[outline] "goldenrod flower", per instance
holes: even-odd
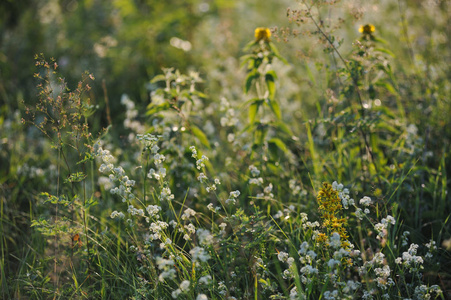
[[[341,202],[341,200],[337,191],[333,189],[332,185],[323,182],[323,186],[320,190],[318,194],[317,199],[319,205],[319,209],[321,213],[322,222],[322,226],[327,230],[328,234],[335,232],[339,234],[341,242],[341,246],[347,250],[349,248],[350,244],[347,240],[349,236],[346,231],[346,219],[339,216],[341,213],[343,208]],[[323,241],[325,238],[325,234],[319,234],[317,238],[317,242]]]
[[[269,42],[269,39],[271,35],[271,33],[269,29],[264,27],[259,27],[255,29],[255,37],[257,42],[264,40],[265,42]]]
[[[368,24],[360,26],[359,31],[361,33],[364,35],[372,35],[375,31],[375,26],[371,24]]]

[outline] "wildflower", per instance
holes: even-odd
[[[183,220],[188,220],[191,216],[195,216],[196,214],[196,213],[193,209],[189,208],[187,208],[184,212],[181,218]]]
[[[340,235],[336,232],[334,232],[330,238],[329,242],[330,246],[334,247],[332,248],[336,248],[340,247],[341,244],[340,239]]]
[[[206,262],[210,257],[203,248],[197,247],[194,248],[190,250],[190,254],[192,255],[193,260],[198,260],[202,262]]]
[[[269,28],[261,27],[259,27],[255,29],[255,37],[257,42],[261,41],[262,40],[265,42],[269,42],[269,39],[271,35]]]
[[[208,300],[208,297],[204,294],[199,294],[196,298],[196,300]]]
[[[206,190],[208,193],[212,191],[216,191],[216,186],[217,185],[213,184],[212,185],[206,188]]]
[[[250,165],[249,168],[250,171],[253,177],[255,177],[259,175],[260,173],[260,172],[254,165]]]
[[[170,188],[166,188],[168,187],[161,189],[160,198],[160,200],[165,200],[169,201],[174,199],[174,195],[171,192]]]
[[[227,204],[232,203],[233,205],[236,204],[236,198],[238,198],[240,194],[240,192],[241,191],[238,190],[230,192],[229,199],[226,200],[226,202]]]
[[[198,177],[196,178],[202,183],[205,179],[206,181],[207,177],[204,173],[200,173]]]
[[[201,277],[198,282],[200,283],[198,284],[206,284],[206,285],[210,283],[212,279],[213,278],[209,275],[207,275],[202,277]]]
[[[178,289],[174,290],[171,294],[172,298],[176,299],[182,292],[180,289]]]
[[[297,288],[295,287],[291,289],[290,292],[290,299],[297,299],[298,297],[298,295]]]
[[[365,36],[371,36],[375,31],[375,26],[371,24],[367,24],[359,27],[359,32],[363,34]]]
[[[199,243],[207,245],[212,243],[213,239],[213,235],[211,235],[210,231],[206,229],[199,229],[198,228],[197,233],[199,239]]]
[[[115,218],[119,218],[121,219],[125,217],[125,215],[121,212],[113,211],[110,216],[110,217],[114,219]]]
[[[249,180],[249,184],[252,184],[259,185],[263,184],[263,178],[261,177],[257,178],[250,178]]]
[[[185,280],[180,284],[180,289],[185,292],[189,290],[190,282],[191,281]]]
[[[158,215],[157,215],[161,209],[162,208],[156,205],[148,205],[146,209],[149,215],[152,217],[156,216],[158,219]]]
[[[284,262],[285,260],[286,262],[289,256],[288,253],[282,251],[278,253],[278,260]]]
[[[226,223],[222,223],[218,226],[220,227],[222,231],[225,231],[225,229],[227,226],[227,224]]]
[[[345,228],[346,220],[345,218],[340,218],[338,214],[342,211],[343,208],[341,199],[340,199],[338,191],[334,189],[332,185],[327,183],[323,183],[323,186],[320,190],[318,194],[317,199],[319,205],[319,209],[322,215],[321,216],[323,223],[322,225],[326,228],[328,232],[336,232],[340,237],[341,242],[342,246],[346,248],[349,247],[349,243],[347,240],[348,236]],[[326,242],[327,240],[325,234],[319,234],[317,237],[317,242]]]
[[[367,196],[366,196],[359,200],[360,205],[366,206],[366,207],[370,205],[372,202],[371,198]]]

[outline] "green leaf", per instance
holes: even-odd
[[[246,78],[245,85],[245,93],[247,94],[250,89],[252,85],[252,82],[259,77],[259,74],[257,70],[255,69],[249,73]]]
[[[277,77],[276,73],[272,70],[270,71],[268,71],[265,75],[265,80],[269,94],[270,99],[273,100],[275,95],[276,88],[275,83],[275,79],[276,81]]]
[[[156,76],[149,82],[154,83],[161,81],[165,81],[166,79],[165,75],[164,75],[161,74]]]
[[[241,62],[240,64],[240,68],[244,67],[245,65],[249,63],[255,59],[255,55],[253,54],[247,54],[249,55],[245,55],[240,58]]]
[[[274,144],[276,146],[285,153],[287,153],[287,147],[285,143],[281,140],[278,138],[272,138],[267,142],[270,144]]]
[[[279,120],[282,118],[281,111],[279,105],[276,100],[272,100],[268,98],[267,101],[267,102],[271,109]]]
[[[91,207],[92,206],[98,205],[98,203],[97,199],[96,199],[92,197],[86,202],[86,203],[84,208],[87,209]]]
[[[394,87],[390,84],[390,83],[386,82],[379,81],[374,84],[377,86],[382,87],[384,88],[391,93],[395,95],[397,95],[398,94]]]
[[[63,181],[66,183],[69,183],[80,182],[84,180],[87,176],[87,175],[81,172],[78,172],[76,173],[69,174],[71,175]]]
[[[382,52],[383,53],[387,54],[392,57],[394,58],[395,56],[395,54],[389,50],[388,49],[380,48],[375,48],[374,51]]]
[[[284,122],[280,121],[275,123],[275,127],[279,130],[285,133],[291,137],[292,135],[293,137],[293,134],[291,130],[289,128]]]
[[[253,46],[258,44],[259,43],[255,40],[254,40],[250,42],[243,48],[243,51],[247,51],[248,50]]]
[[[250,105],[248,115],[249,113],[249,121],[252,125],[255,121],[255,118],[258,111],[259,105],[260,107],[261,102],[257,101],[256,101]]]
[[[146,115],[152,115],[162,111],[167,110],[171,107],[170,104],[171,103],[165,102],[158,105],[155,105],[151,104],[147,107],[148,111],[147,109]]]
[[[210,145],[208,139],[203,131],[194,125],[191,124],[190,127],[190,129],[194,136],[205,146],[209,148],[210,148]]]
[[[274,55],[276,57],[285,64],[288,64],[287,60],[281,56],[280,55],[278,50],[274,43],[270,42],[269,44],[270,48]]]

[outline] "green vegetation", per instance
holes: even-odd
[[[385,1],[365,4],[352,1],[266,1],[199,1],[52,1],[23,0],[0,3],[0,194],[0,299],[451,299],[451,200],[450,195],[451,81],[450,1]]]

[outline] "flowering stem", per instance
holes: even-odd
[[[307,8],[309,17],[323,37],[324,37],[338,57],[342,62],[344,66],[351,76],[352,82],[356,91],[360,107],[360,112],[364,120],[365,118],[365,110],[363,104],[361,93],[360,89],[358,85],[358,79],[352,73],[350,69],[346,60],[342,56],[331,40],[321,28],[313,17],[311,13],[311,8],[304,0],[303,3]],[[371,161],[375,169],[376,174],[379,186],[382,186],[382,184],[378,170],[378,168],[375,162],[374,155],[370,145],[368,139],[367,133],[361,126],[358,126],[359,131],[361,134],[365,144],[366,149],[371,157]],[[371,135],[371,131],[368,134]]]

